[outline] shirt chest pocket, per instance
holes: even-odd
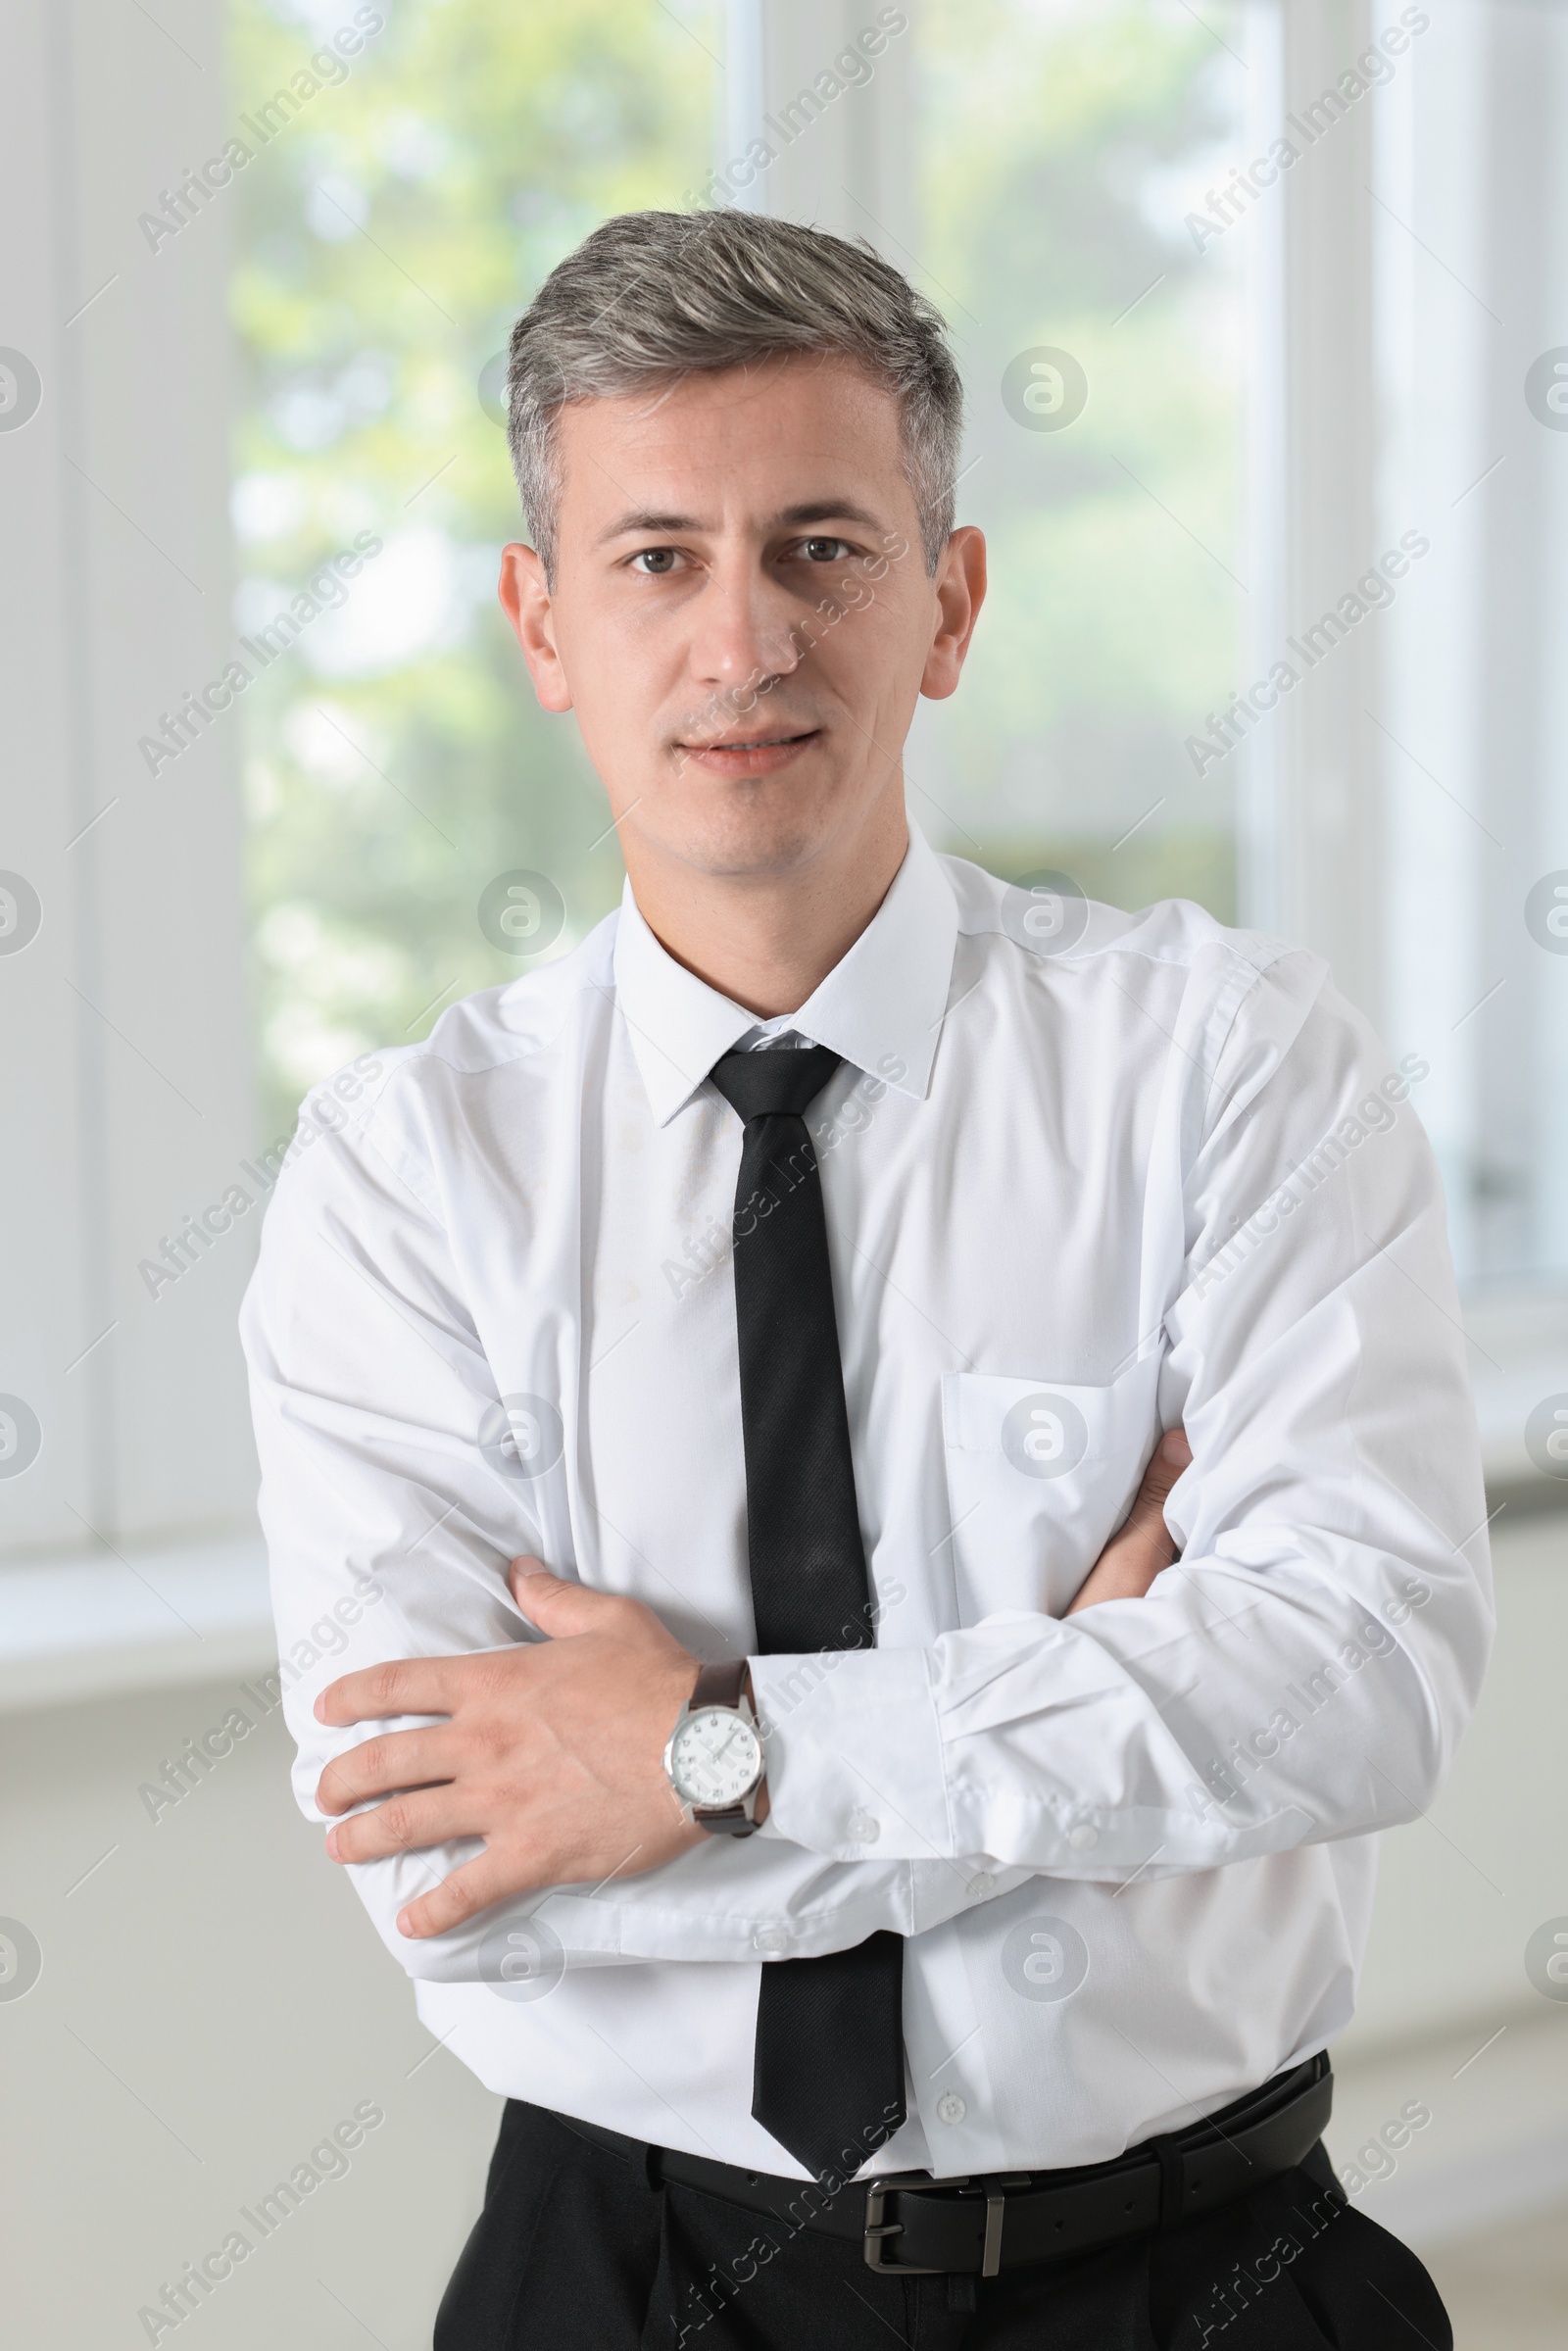
[[[1093,1387],[981,1374],[947,1373],[943,1379],[943,1416],[953,1560],[960,1623],[971,1624],[999,1610],[1023,1609],[1061,1616],[1106,1542],[1127,1512],[1159,1433],[1156,1404],[1159,1359],[1151,1353],[1108,1386]]]

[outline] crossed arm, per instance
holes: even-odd
[[[327,1853],[342,1864],[367,1862],[463,1837],[482,1837],[485,1850],[399,1913],[398,1931],[413,1939],[437,1935],[520,1891],[653,1870],[705,1839],[706,1833],[688,1821],[662,1768],[662,1753],[699,1663],[643,1602],[596,1592],[554,1576],[534,1557],[514,1560],[510,1579],[519,1610],[547,1639],[495,1652],[388,1662],[345,1676],[323,1690],[315,1707],[319,1721],[336,1727],[416,1713],[443,1718],[425,1727],[382,1735],[347,1750],[322,1772],[316,1796],[321,1812],[339,1817],[326,1838]],[[1141,1598],[1177,1554],[1162,1509],[1192,1451],[1178,1428],[1157,1445],[1131,1511],[1090,1573],[1067,1614],[1115,1598]]]

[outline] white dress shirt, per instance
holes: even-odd
[[[439,1939],[401,1938],[396,1910],[480,1847],[475,1839],[352,1869],[381,1937],[416,1982],[419,2016],[490,2087],[662,2144],[798,2176],[750,2112],[758,1974],[768,1955],[824,1953],[888,1928],[905,1936],[909,2120],[871,2167],[954,2175],[1096,2162],[1214,2109],[1333,2039],[1350,2019],[1382,1829],[1428,1806],[1475,1700],[1492,1628],[1484,1499],[1438,1180],[1408,1088],[1316,959],[1171,902],[1132,914],[1011,889],[916,835],[876,918],[798,1013],[761,1026],[664,953],[630,896],[569,955],[447,1010],[426,1043],[386,1053],[352,1108],[321,1088],[280,1177],[244,1313],[298,1800],[310,1820],[322,1766],[378,1726],[323,1729],[311,1704],[338,1674],[380,1659],[479,1650],[533,1637],[509,1596],[507,1561],[525,1551],[600,1590],[640,1596],[701,1657],[739,1656],[753,1643],[730,1230],[743,1129],[705,1074],[725,1050],[793,1030],[844,1056],[808,1118],[820,1161],[861,1528],[880,1627],[875,1650],[754,1657],[772,1816],[751,1840],[715,1839],[650,1873],[531,1893]],[[1195,1453],[1165,1512],[1185,1553],[1145,1597],[1062,1614],[1131,1499],[1161,1429],[1181,1422]]]

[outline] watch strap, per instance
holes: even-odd
[[[745,1685],[748,1659],[701,1665],[689,1703],[692,1708],[718,1705],[738,1709]]]
[[[692,1817],[696,1824],[708,1833],[740,1837],[755,1834],[759,1825],[746,1811],[744,1804],[736,1804],[720,1809],[693,1808]]]

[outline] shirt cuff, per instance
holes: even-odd
[[[752,1656],[752,1683],[765,1746],[770,1826],[791,1842],[834,1859],[864,1860],[874,1846],[879,1857],[925,1858],[950,1856],[954,1849],[942,1744],[926,1653],[919,1649],[874,1649]]]

